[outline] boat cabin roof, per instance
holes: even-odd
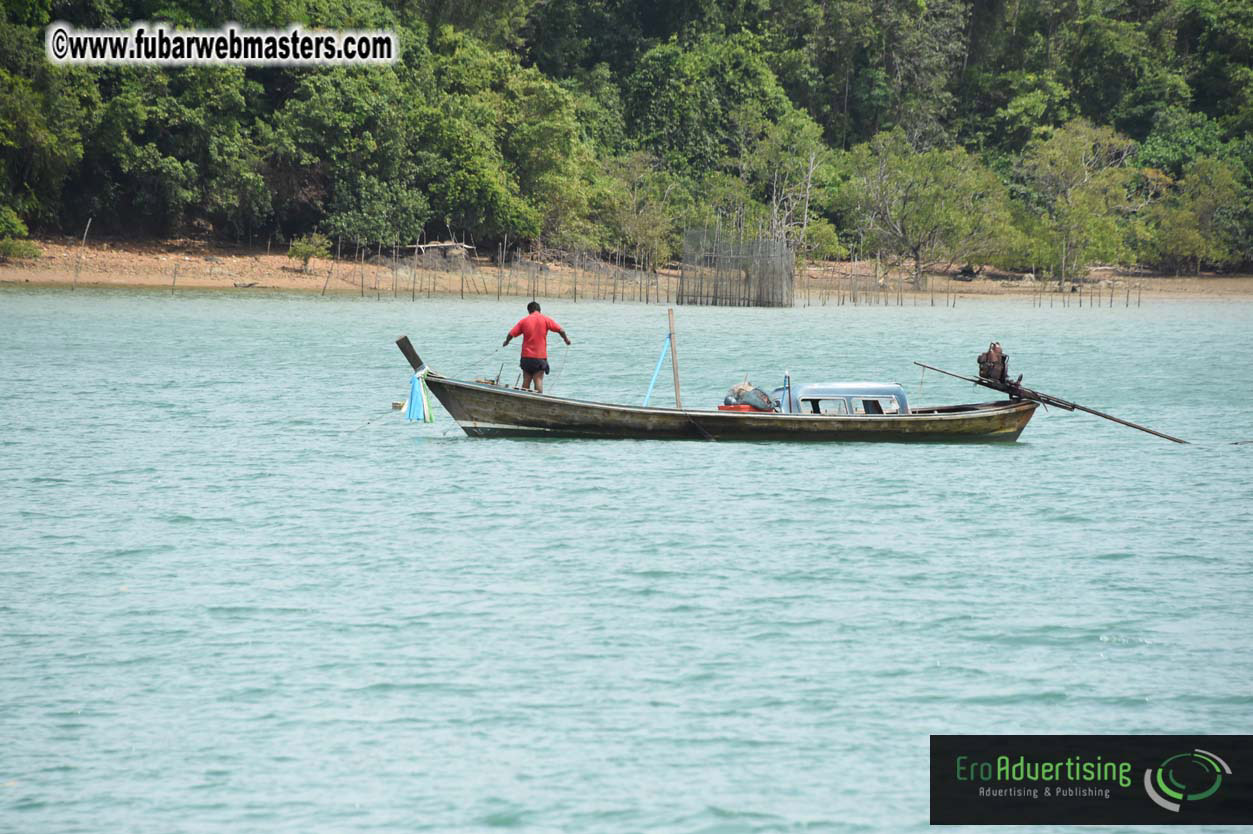
[[[820,397],[876,396],[901,397],[906,396],[903,387],[895,383],[855,382],[845,382],[829,383],[793,384],[793,390],[799,398]]]
[[[791,409],[786,409],[795,412],[807,412],[812,410],[801,405],[804,401],[844,399],[854,401],[862,398],[871,399],[894,399],[897,403],[898,413],[909,414],[908,401],[903,387],[897,383],[857,382],[825,382],[821,383],[791,384]],[[782,402],[785,392],[782,386],[771,391],[772,397]],[[854,411],[858,410],[858,403],[850,402]]]

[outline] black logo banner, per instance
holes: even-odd
[[[930,822],[934,824],[1142,824],[1253,825],[1253,735],[1178,736],[1174,735],[1084,736],[932,735],[930,739]]]

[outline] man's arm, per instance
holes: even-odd
[[[550,330],[557,332],[563,339],[567,345],[571,345],[571,341],[562,327],[556,322],[550,318],[549,320]]]
[[[520,321],[509,331],[502,345],[503,348],[508,345],[513,338],[521,334],[521,326],[522,322]]]

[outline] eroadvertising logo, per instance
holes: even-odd
[[[1253,824],[1253,736],[974,736],[932,735],[931,740],[931,823],[939,824]]]
[[[1223,775],[1232,775],[1232,771],[1225,761],[1213,753],[1198,748],[1192,751],[1173,755],[1163,761],[1157,768],[1144,770],[1144,787],[1150,798],[1161,807],[1173,812],[1180,812],[1183,802],[1194,802],[1207,799],[1215,795],[1223,783]]]

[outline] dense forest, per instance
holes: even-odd
[[[7,0],[0,41],[0,238],[79,232],[90,217],[94,234],[287,241],[310,234],[383,244],[455,237],[488,252],[521,249],[619,258],[647,269],[678,257],[683,229],[708,224],[741,236],[785,240],[800,257],[893,257],[919,275],[934,265],[989,264],[1065,277],[1098,262],[1178,271],[1246,268],[1253,260],[1253,0],[412,0]],[[146,20],[204,29],[235,21],[246,26],[392,30],[403,50],[395,64],[369,67],[68,67],[46,61],[43,29],[52,20],[105,29]]]

